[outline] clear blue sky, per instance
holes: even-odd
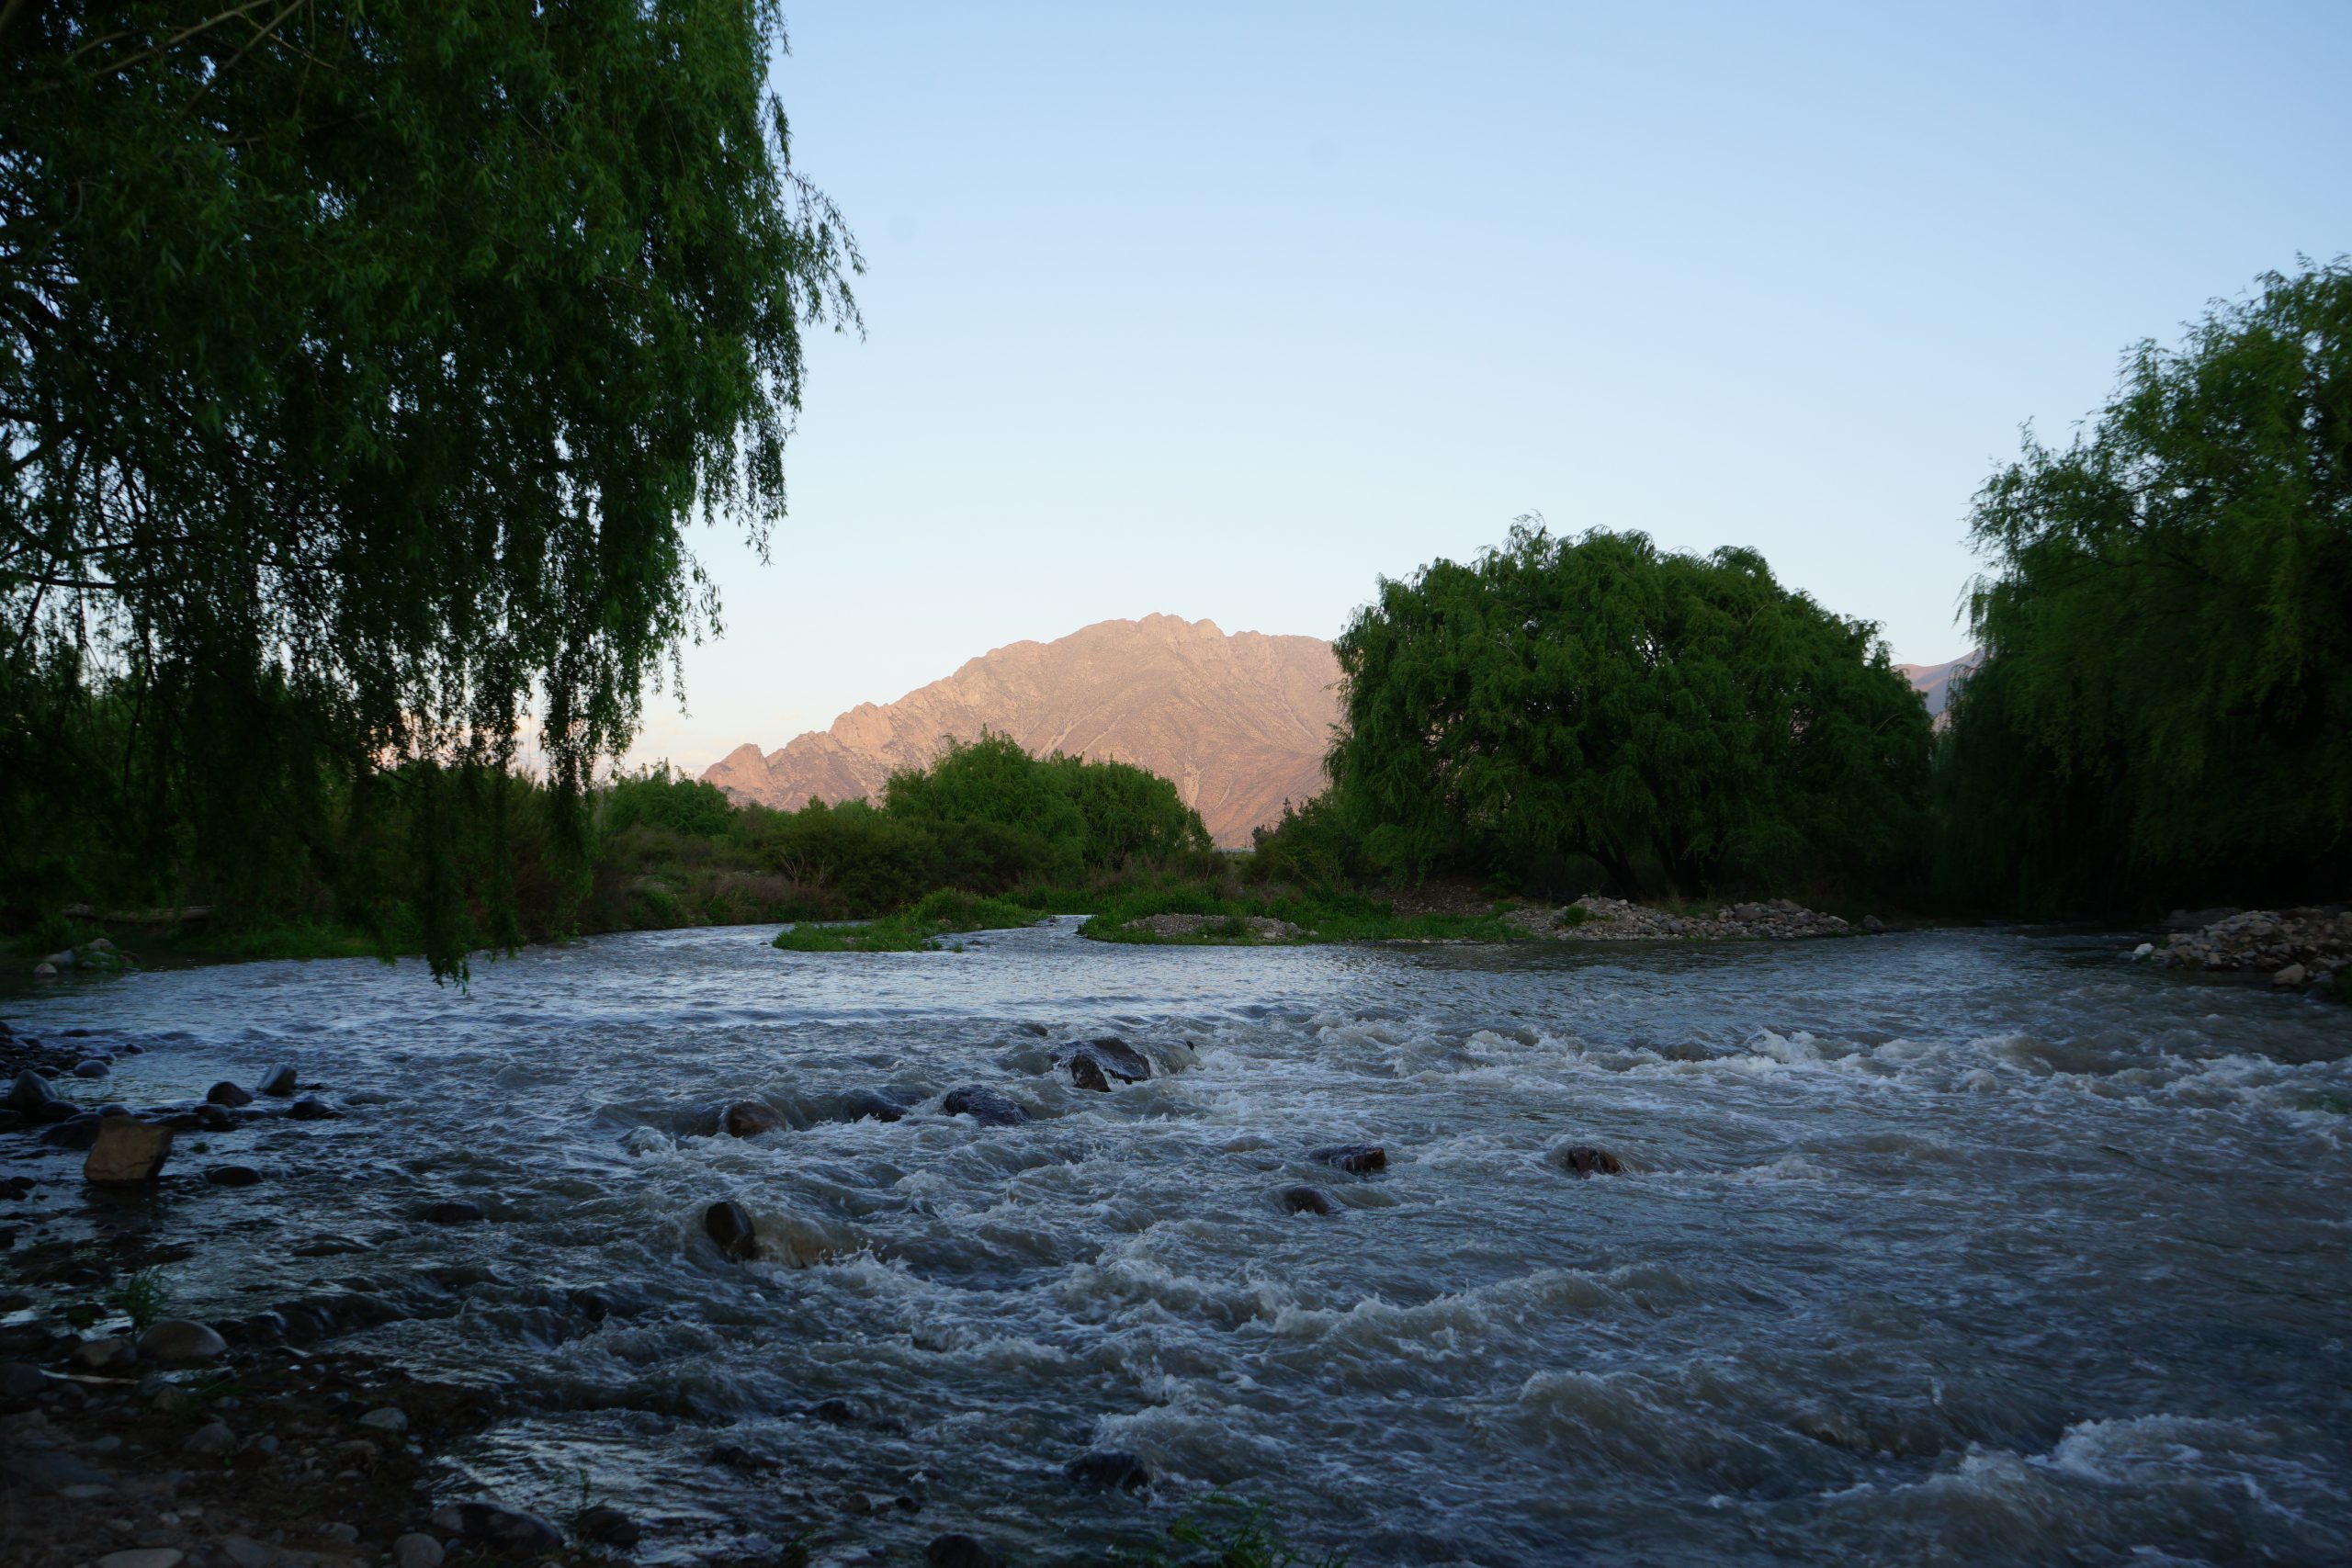
[[[1638,527],[1675,548],[1747,544],[1832,609],[1881,622],[1898,660],[1939,661],[1967,647],[1954,613],[1974,565],[1962,536],[1968,499],[2028,421],[2059,437],[2108,393],[2122,353],[2273,270],[2352,250],[2352,4],[1589,6],[1317,4],[993,6],[803,0],[787,6],[793,52],[776,70],[801,167],[842,204],[866,253],[865,336],[814,344],[806,412],[788,460],[793,505],[763,569],[722,529],[696,536],[725,596],[725,638],[687,651],[688,715],[656,694],[638,754],[699,767],[745,739],[771,748],[860,700],[889,701],[995,645],[1159,610],[1269,632],[1334,635],[1383,576],[1477,551],[1532,510],[1563,531]]]

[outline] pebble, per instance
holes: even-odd
[[[395,1568],[441,1568],[445,1554],[441,1544],[430,1535],[411,1531],[399,1537],[392,1542],[391,1554]]]

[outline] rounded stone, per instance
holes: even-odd
[[[445,1555],[441,1543],[431,1536],[419,1532],[410,1532],[396,1538],[391,1546],[391,1556],[395,1568],[441,1568]]]
[[[206,1100],[209,1104],[232,1108],[243,1107],[253,1103],[254,1097],[252,1092],[232,1082],[223,1081],[215,1084],[207,1091]]]
[[[209,1325],[189,1320],[167,1319],[153,1324],[138,1340],[140,1354],[165,1363],[185,1363],[214,1359],[226,1353],[228,1347],[223,1337]]]
[[[263,1180],[261,1173],[252,1168],[235,1165],[225,1165],[208,1168],[204,1173],[204,1179],[213,1185],[234,1188],[248,1187],[258,1184]]]

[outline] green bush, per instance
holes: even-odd
[[[718,787],[672,773],[665,762],[637,773],[618,776],[603,793],[598,810],[598,827],[606,834],[617,834],[640,824],[688,836],[714,838],[729,834],[737,825],[739,814]]]

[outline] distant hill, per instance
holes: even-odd
[[[1982,652],[1972,652],[1957,659],[1936,665],[1895,664],[1894,669],[1905,676],[1926,698],[1928,711],[1940,728],[1948,710],[1954,681],[1972,672],[1982,660]]]
[[[1052,642],[1019,641],[970,660],[950,676],[882,706],[865,703],[768,754],[746,743],[702,775],[734,797],[795,809],[812,795],[829,802],[876,795],[892,770],[927,765],[947,738],[973,739],[983,728],[1010,736],[1034,753],[1060,751],[1133,763],[1171,779],[1221,846],[1248,845],[1252,828],[1278,820],[1284,798],[1302,803],[1323,788],[1322,759],[1339,716],[1338,667],[1329,643],[1314,637],[1224,632],[1213,623],[1159,615],[1094,624]]]
[[[886,705],[864,704],[840,716],[827,730],[804,733],[772,753],[743,744],[701,775],[733,797],[793,810],[813,796],[830,802],[876,795],[891,771],[929,764],[947,739],[972,739],[984,728],[1009,735],[1035,754],[1056,750],[1133,763],[1171,779],[1221,846],[1246,846],[1253,828],[1277,820],[1284,799],[1302,804],[1324,788],[1323,757],[1340,716],[1339,669],[1329,642],[1306,637],[1224,632],[1212,622],[1159,615],[1098,623],[1050,642],[1019,641],[969,660],[953,674]],[[1978,655],[1935,665],[1897,665],[1941,722],[1952,679],[1974,668]]]

